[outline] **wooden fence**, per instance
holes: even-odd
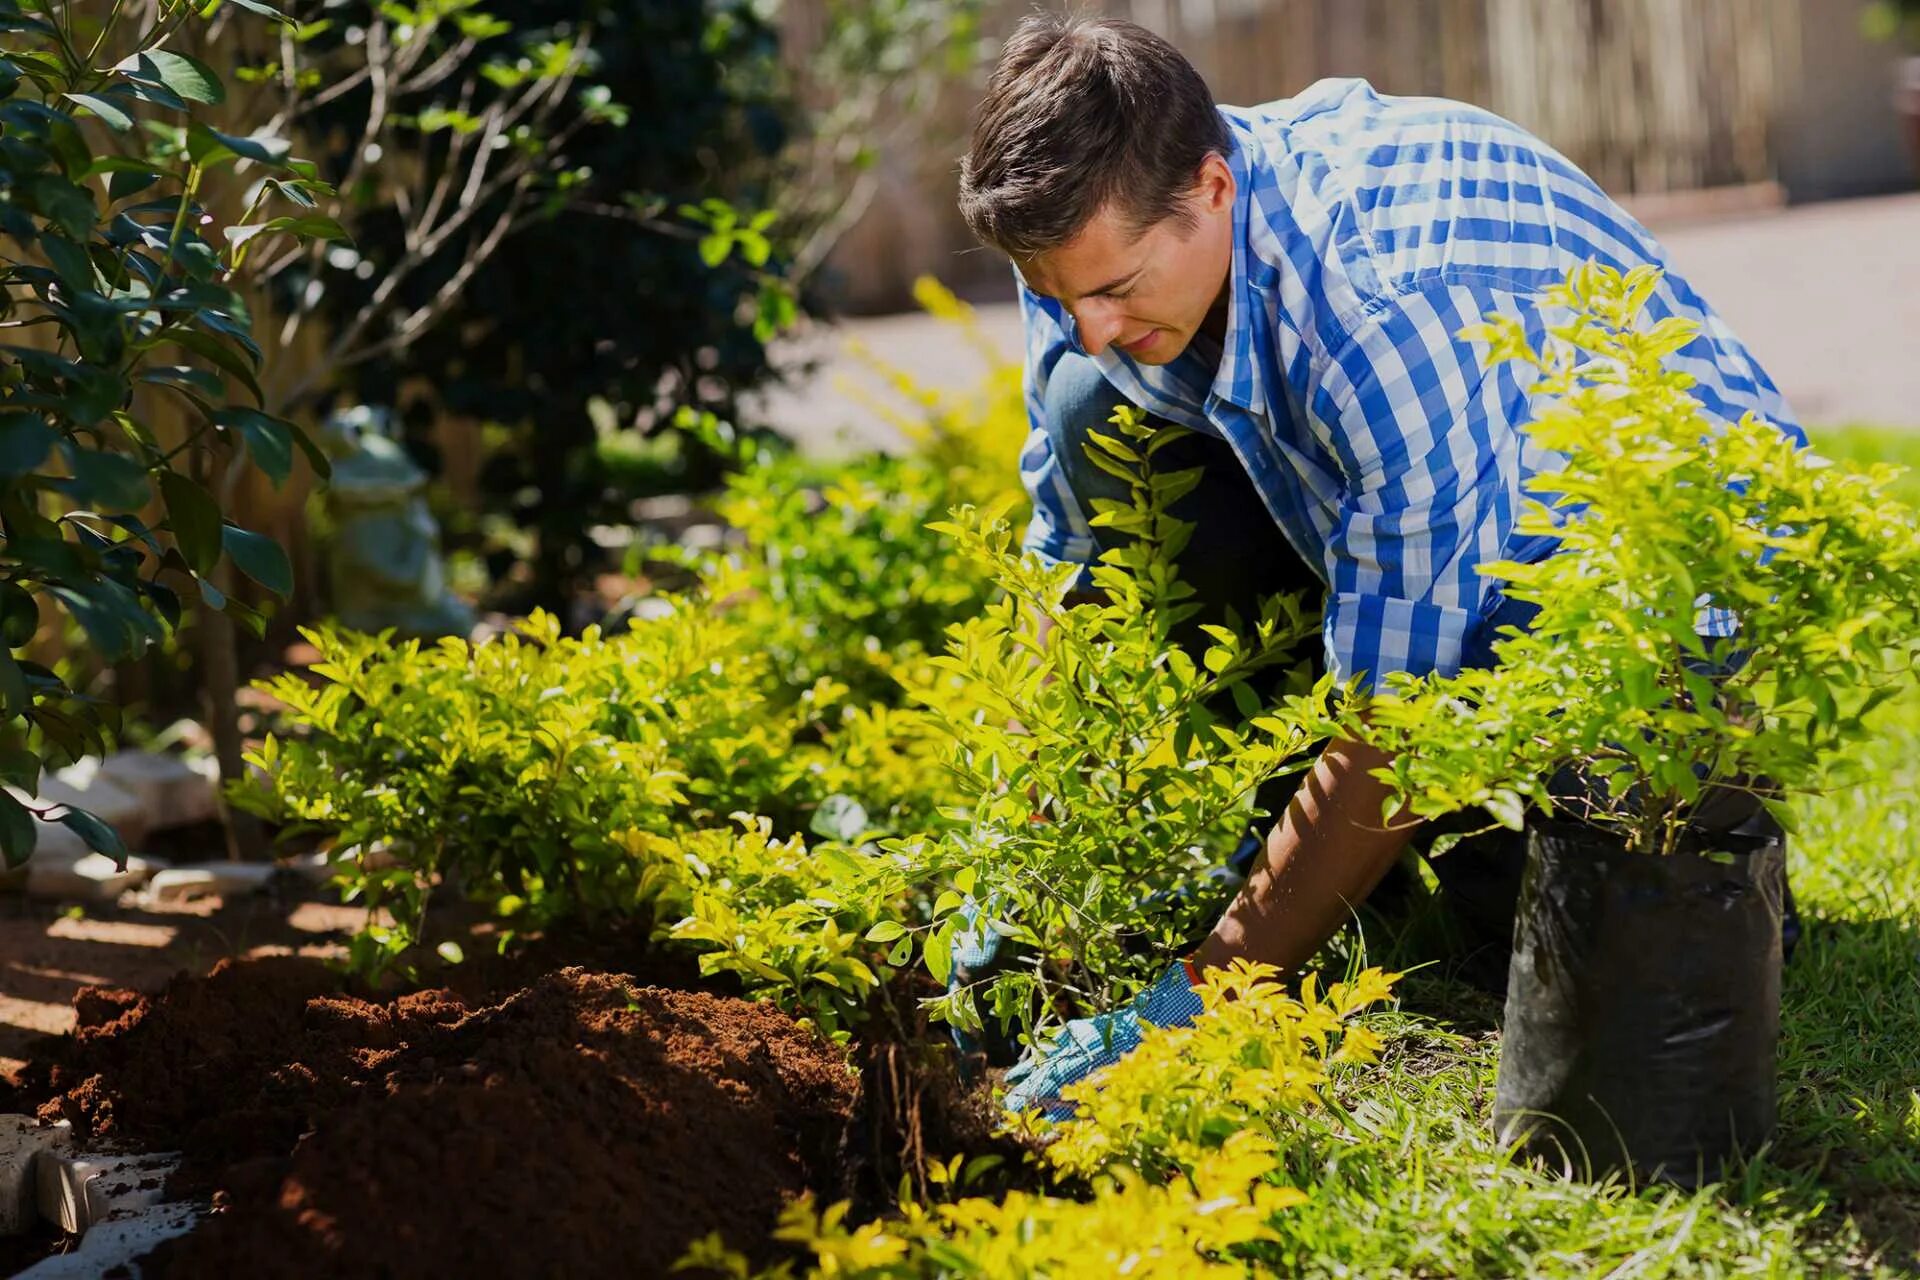
[[[1128,18],[1165,35],[1193,59],[1221,102],[1252,104],[1287,96],[1322,76],[1363,76],[1385,93],[1446,96],[1482,105],[1540,134],[1616,194],[1632,195],[1769,182],[1777,177],[1776,124],[1794,89],[1802,5],[1825,0],[1107,0],[1076,9]],[[890,156],[887,193],[832,260],[852,307],[898,306],[914,275],[928,271],[963,283],[989,270],[953,214],[953,169],[973,91],[955,92],[929,120],[911,158]],[[1016,2],[995,13],[992,29],[1005,31],[1028,6]],[[1857,21],[1846,4],[1831,4],[1833,21]]]

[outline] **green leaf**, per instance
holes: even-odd
[[[283,25],[296,27],[300,25],[292,18],[260,0],[211,0],[205,12],[207,16],[222,3],[231,4],[240,9],[270,18]]]
[[[42,762],[36,753],[23,747],[0,748],[0,781],[32,794],[38,790],[42,766]]]
[[[44,464],[53,447],[62,437],[40,417],[29,414],[13,414],[0,419],[0,476],[12,477],[32,474]]]
[[[0,854],[7,868],[19,867],[31,857],[37,842],[37,822],[31,811],[10,794],[0,791]]]
[[[282,598],[290,597],[293,587],[292,571],[286,553],[277,542],[263,535],[228,525],[222,531],[227,552],[236,567],[250,578]]]
[[[48,587],[48,593],[60,602],[82,627],[102,659],[115,661],[144,652],[148,644],[164,639],[164,631],[135,594],[113,579],[100,578],[72,587],[57,585]]]
[[[296,427],[291,423],[260,411],[241,408],[230,408],[217,415],[215,420],[218,425],[238,432],[242,437],[250,457],[276,488],[282,487],[291,474]]]
[[[74,102],[85,107],[115,131],[126,132],[134,122],[132,116],[114,102],[102,96],[93,94],[67,93],[65,97]]]
[[[113,170],[108,183],[108,198],[110,203],[116,203],[138,193],[157,182],[159,176],[157,172],[135,168]]]
[[[323,482],[331,479],[332,472],[331,460],[312,438],[299,424],[289,422],[295,443],[306,457],[310,466]]]
[[[16,190],[25,197],[28,206],[52,222],[75,241],[88,239],[96,221],[97,213],[92,193],[56,174],[43,172],[30,175],[19,181]]]
[[[39,614],[37,603],[33,595],[16,581],[0,582],[0,640],[8,649],[23,647],[31,642],[38,628]]]
[[[335,219],[322,214],[306,214],[298,216],[280,216],[262,223],[230,226],[224,229],[223,233],[236,249],[262,234],[283,232],[304,238],[352,243],[351,236]]]
[[[91,849],[111,857],[119,867],[124,869],[129,853],[117,832],[108,824],[89,812],[76,808],[68,808],[59,820],[83,839]]]
[[[875,924],[864,935],[864,941],[876,943],[885,943],[901,937],[907,932],[904,926],[895,921],[887,920]]]
[[[9,719],[23,714],[33,706],[32,693],[23,669],[8,649],[0,649],[0,708]]]
[[[182,554],[195,575],[205,577],[211,573],[218,562],[223,546],[223,525],[220,509],[215,499],[197,482],[176,472],[166,471],[160,475],[160,487],[167,510],[169,527]]]
[[[190,390],[211,400],[216,400],[226,396],[225,382],[212,372],[183,365],[164,366],[152,366],[142,370],[138,376],[140,381]]]
[[[215,335],[192,330],[176,330],[169,331],[168,338],[189,351],[201,356],[241,381],[258,403],[264,401],[264,396],[256,380],[253,369],[245,354],[233,344]]]
[[[60,485],[86,504],[106,510],[127,511],[136,510],[152,499],[144,466],[125,454],[86,449],[69,445],[64,448],[73,477]]]
[[[243,137],[225,133],[196,122],[189,130],[187,145],[189,157],[204,169],[234,157],[246,158],[271,167],[284,168],[291,145],[284,139],[262,135]]]
[[[944,986],[948,983],[952,970],[952,944],[957,918],[951,918],[945,923],[928,939],[923,952],[923,961],[927,969],[937,983]]]
[[[190,56],[170,50],[155,49],[130,56],[114,67],[130,80],[145,85],[161,85],[184,101],[216,106],[225,100],[225,92],[218,76],[205,64]]]
[[[41,235],[39,241],[40,247],[64,283],[74,291],[95,292],[97,283],[95,266],[92,259],[84,248],[70,240],[49,232]]]

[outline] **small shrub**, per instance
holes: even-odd
[[[291,672],[265,684],[303,734],[285,741],[271,736],[251,758],[266,778],[235,790],[235,803],[278,821],[323,829],[333,836],[350,894],[395,916],[355,944],[363,968],[384,965],[418,938],[432,879],[451,876],[468,892],[530,922],[638,913],[679,878],[677,852],[667,837],[684,829],[723,824],[735,810],[784,815],[792,827],[816,751],[796,750],[795,736],[814,709],[808,697],[781,708],[764,697],[765,661],[735,620],[691,597],[615,636],[591,628],[579,639],[564,638],[551,615],[534,614],[517,634],[476,645],[450,638],[430,647],[337,631],[308,632],[321,657],[311,670],[320,688]],[[344,851],[390,845],[396,861],[385,869]]]
[[[1132,480],[1130,502],[1102,501],[1095,522],[1133,535],[1130,545],[1107,552],[1092,574],[1103,601],[1070,603],[1071,566],[1049,567],[1017,553],[1012,526],[1000,514],[963,509],[943,528],[1000,587],[1001,597],[951,629],[947,652],[929,663],[939,679],[916,690],[952,741],[950,764],[971,804],[965,819],[939,840],[894,843],[928,878],[951,877],[918,939],[933,976],[946,981],[963,894],[976,896],[988,926],[1030,949],[1030,961],[954,991],[933,1006],[934,1016],[977,1029],[984,1007],[1005,1026],[1044,1029],[1069,1005],[1098,1010],[1118,1006],[1165,968],[1165,956],[1220,908],[1218,888],[1207,874],[1249,826],[1254,788],[1283,770],[1305,765],[1307,748],[1325,729],[1330,682],[1291,693],[1277,707],[1264,708],[1247,683],[1315,631],[1315,621],[1292,596],[1271,598],[1245,637],[1221,625],[1205,628],[1211,643],[1197,660],[1172,641],[1173,631],[1196,607],[1172,567],[1191,530],[1165,509],[1199,479],[1196,471],[1156,473],[1151,459],[1176,433],[1148,428],[1132,410],[1120,411],[1114,435],[1096,437],[1103,464]],[[1237,716],[1213,710],[1231,703]]]
[[[844,1039],[846,1028],[865,1017],[869,997],[892,969],[880,961],[870,930],[907,889],[901,871],[871,848],[831,841],[808,847],[801,836],[775,840],[768,820],[741,815],[740,830],[700,830],[676,837],[673,844],[681,864],[684,886],[669,895],[669,903],[684,914],[661,929],[664,937],[699,947],[702,974],[725,972],[738,976],[747,991],[813,1023],[829,1036]]]
[[[1018,366],[1002,359],[981,332],[971,310],[932,280],[922,279],[915,294],[930,313],[954,327],[956,339],[977,348],[988,371],[974,386],[954,391],[932,390],[874,360],[896,401],[876,403],[912,447],[899,455],[870,455],[834,465],[753,450],[748,465],[729,479],[717,511],[740,535],[741,545],[724,556],[728,596],[751,615],[779,679],[798,692],[824,677],[848,686],[853,703],[902,701],[899,679],[928,653],[940,651],[948,626],[974,616],[997,590],[989,572],[931,526],[959,505],[1015,507],[1025,500],[1019,485],[1018,455],[1028,427]],[[724,570],[711,559],[704,568],[709,577]]]
[[[1333,1064],[1370,1062],[1379,1042],[1353,1015],[1388,995],[1395,977],[1372,969],[1321,993],[1310,979],[1297,999],[1286,994],[1269,966],[1242,964],[1210,974],[1201,991],[1209,1013],[1188,1028],[1146,1028],[1137,1050],[1068,1091],[1083,1104],[1074,1118],[1052,1126],[1030,1114],[1021,1119],[1055,1136],[1040,1158],[1060,1178],[1086,1181],[1084,1199],[1016,1191],[1000,1202],[973,1196],[931,1206],[908,1201],[899,1216],[848,1228],[846,1203],[822,1211],[806,1200],[789,1208],[776,1235],[813,1253],[809,1276],[1105,1277],[1117,1274],[1178,1277],[1246,1273],[1250,1259],[1284,1240],[1278,1226],[1309,1194],[1278,1179],[1294,1118],[1320,1109]],[[710,1267],[726,1275],[777,1280],[797,1274],[788,1263],[758,1272],[716,1238],[707,1238],[680,1265]],[[944,1182],[963,1183],[966,1169],[956,1159]]]

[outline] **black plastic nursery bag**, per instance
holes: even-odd
[[[1784,839],[1769,822],[1762,834],[1707,833],[1699,840],[1729,857],[1717,860],[1694,848],[1668,856],[1627,853],[1618,839],[1591,827],[1534,820],[1515,927],[1495,1111],[1496,1130],[1584,1174],[1621,1170],[1689,1185],[1716,1178],[1725,1159],[1753,1152],[1773,1132],[1782,953]]]

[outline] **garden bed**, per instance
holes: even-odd
[[[677,968],[636,977],[569,966],[527,976],[526,966],[475,966],[457,984],[388,997],[349,993],[332,970],[305,958],[222,962],[208,977],[180,976],[154,995],[90,986],[76,996],[80,1027],[72,1037],[49,1042],[21,1076],[10,1108],[71,1121],[82,1144],[184,1153],[168,1192],[217,1209],[192,1235],[165,1244],[142,1265],[143,1276],[664,1274],[690,1241],[715,1230],[759,1259],[775,1254],[769,1235],[782,1206],[804,1191],[831,1200],[858,1194],[922,1136],[891,1122],[895,1107],[864,1086],[847,1053],[770,1006],[696,989]]]

